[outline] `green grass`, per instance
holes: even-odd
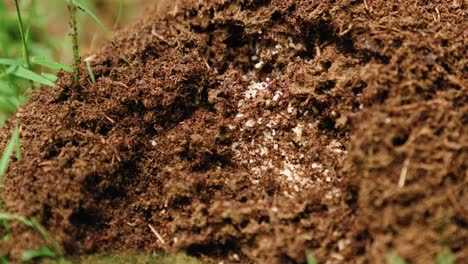
[[[125,264],[129,263],[140,264],[150,264],[154,263],[163,264],[202,264],[202,262],[194,258],[188,256],[184,254],[176,254],[172,255],[160,254],[113,254],[109,255],[103,255],[85,256],[72,261],[75,263],[82,263],[105,264]]]
[[[44,239],[52,248],[47,246],[43,246],[38,249],[30,249],[23,252],[22,257],[22,261],[27,261],[31,260],[35,258],[42,258],[47,257],[56,259],[61,262],[65,261],[64,260],[63,253],[63,249],[57,241],[53,239],[45,229],[34,217],[30,219],[20,215],[15,214],[3,213],[0,212],[0,220],[7,233],[9,229],[7,221],[18,221],[30,228],[39,232]],[[8,261],[4,256],[2,261]],[[5,237],[8,239],[8,236]]]
[[[10,116],[28,99],[27,90],[34,87],[34,82],[38,85],[45,85],[54,86],[53,82],[43,76],[32,71],[32,68],[29,56],[29,50],[26,33],[24,29],[23,21],[18,0],[14,1],[16,13],[16,24],[17,30],[20,34],[20,39],[16,39],[8,33],[14,33],[13,16],[7,10],[3,0],[0,3],[1,26],[2,34],[0,34],[1,47],[2,55],[12,55],[12,57],[22,57],[24,61],[22,62],[17,59],[6,57],[0,58],[0,127],[2,127]],[[17,124],[0,158],[0,180],[7,170],[10,159],[16,149],[18,159],[20,158],[19,135],[19,125]],[[12,48],[16,45],[22,47],[21,52]]]
[[[306,251],[306,260],[307,264],[318,264],[318,263],[313,253],[314,252],[308,251]]]
[[[11,157],[15,148],[15,146],[19,146],[18,137],[19,139],[19,130],[18,125],[17,125],[5,149],[1,158],[0,159],[0,181],[2,181],[3,176],[6,172],[8,168],[8,164]]]
[[[404,259],[397,255],[393,253],[388,255],[387,256],[387,260],[388,264],[407,264],[407,263]]]
[[[91,83],[94,83],[92,84],[96,83],[95,77],[91,67],[90,61],[89,60],[85,60],[86,65],[88,73],[90,77]]]
[[[444,248],[436,257],[435,264],[455,264],[455,257],[454,257],[452,252],[448,248]]]
[[[27,45],[26,38],[24,31],[24,26],[22,20],[21,13],[19,7],[18,0],[14,0],[15,5],[16,9],[18,20],[17,20],[20,33],[22,42],[23,52],[23,56],[25,60],[26,64],[29,70],[31,67],[31,66],[29,58],[29,53]]]
[[[21,256],[22,261],[30,261],[37,258],[43,258],[47,257],[52,258],[56,258],[57,256],[51,249],[45,246],[42,247],[38,249],[35,249],[27,250],[22,253],[22,258]]]
[[[433,263],[436,264],[456,264],[455,259],[452,253],[448,248],[444,248],[441,252],[438,253]],[[387,262],[389,264],[407,264],[406,260],[405,260],[396,254],[395,253],[391,253],[386,256]]]

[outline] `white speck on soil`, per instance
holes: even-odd
[[[261,62],[256,63],[254,67],[257,69],[259,69],[263,67],[264,63],[263,61],[259,61]]]
[[[255,122],[251,119],[249,119],[245,124],[246,127],[253,127],[255,124]]]
[[[318,130],[318,121],[309,116],[307,109],[302,109],[296,103],[292,104],[292,99],[287,91],[277,87],[277,83],[266,77],[264,82],[258,82],[259,78],[250,72],[242,76],[244,82],[249,85],[244,86],[243,96],[237,103],[237,113],[232,125],[227,126],[235,133],[239,133],[238,139],[230,145],[233,155],[233,161],[244,167],[252,184],[260,184],[262,178],[268,176],[274,177],[279,185],[283,194],[287,197],[293,197],[309,188],[320,188],[326,186],[330,186],[336,177],[334,169],[324,164],[319,160],[311,163],[311,147],[317,144],[309,139],[309,135],[315,135]],[[339,159],[344,158],[347,153],[342,144],[335,139],[326,144],[325,153]],[[337,196],[334,190],[326,194],[326,198],[333,199]],[[299,113],[303,116],[297,122],[294,117]],[[277,49],[283,48],[279,45]]]

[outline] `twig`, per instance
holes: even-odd
[[[398,187],[400,188],[404,187],[405,184],[408,171],[409,162],[409,158],[408,158],[404,161],[403,166],[400,175],[399,181],[398,183]]]
[[[167,40],[161,35],[158,33],[157,32],[154,26],[153,27],[151,31],[151,34],[160,40],[168,44],[169,44]]]
[[[104,117],[113,124],[114,124],[116,123],[117,122],[105,114],[103,114]]]
[[[391,109],[394,112],[398,112],[412,110],[416,108],[430,106],[432,106],[436,104],[447,104],[447,101],[442,100],[438,99],[432,99],[434,100],[423,101],[425,102],[420,102],[409,104],[399,106],[395,108]]]
[[[153,233],[154,233],[158,240],[162,245],[166,245],[166,244],[163,238],[162,237],[151,224],[148,224],[149,227]]]
[[[211,70],[211,68],[207,61],[204,57],[202,57],[203,61],[204,62],[206,67],[207,67],[208,70]]]

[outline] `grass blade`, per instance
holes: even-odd
[[[25,79],[30,80],[39,84],[40,84],[53,87],[55,84],[51,81],[42,76],[22,67],[18,66],[10,66],[10,68],[6,71],[9,73],[18,77]]]
[[[439,252],[436,257],[435,264],[455,264],[455,258],[450,250],[446,248]]]
[[[4,58],[0,58],[0,64],[4,65],[13,66],[23,66],[19,62],[13,59]]]
[[[30,222],[31,222],[33,226],[32,227],[40,233],[45,240],[53,245],[56,253],[61,256],[63,256],[63,250],[61,246],[56,240],[52,238],[45,228],[41,225],[35,217],[33,217]]]
[[[118,13],[115,23],[113,27],[115,30],[118,27],[122,16],[123,6],[123,0],[119,0],[119,6]]]
[[[21,257],[22,261],[29,261],[36,258],[47,257],[55,258],[56,256],[56,255],[52,250],[47,247],[43,247],[37,250],[27,250],[23,252]]]
[[[9,263],[8,259],[4,256],[1,256],[0,254],[0,264],[9,264]]]
[[[0,160],[0,181],[2,181],[5,174],[8,168],[8,165],[10,161],[10,159],[13,153],[15,145],[16,145],[16,137],[18,136],[15,134],[20,132],[16,129],[15,131],[7,144],[7,145],[4,151]],[[0,214],[0,219],[2,219],[2,214]]]
[[[0,239],[2,241],[6,241],[10,238],[9,237],[10,228],[8,223],[7,220],[3,219],[4,220],[0,220],[0,230],[2,230],[2,236]],[[3,209],[3,203],[0,199],[0,213],[2,213]],[[1,253],[0,251],[0,255],[1,257]],[[2,263],[0,260],[0,264]]]
[[[90,64],[89,60],[85,60],[87,68],[88,73],[90,77],[91,81],[93,84],[96,83],[95,77]]]
[[[56,82],[58,80],[58,76],[55,75],[50,73],[42,73],[41,75],[45,78],[53,82]]]
[[[0,111],[4,113],[8,113],[8,114],[13,112],[17,109],[18,105],[15,101],[14,98],[15,97],[1,97],[0,100]]]
[[[22,216],[14,214],[6,213],[0,213],[0,220],[15,220],[20,222],[29,227],[34,228],[34,224],[26,218]]]
[[[393,253],[388,255],[387,256],[387,260],[388,264],[407,264],[407,263],[404,259]]]
[[[57,70],[64,70],[64,71],[72,73],[73,71],[74,70],[70,67],[53,61],[42,58],[40,58],[32,57],[31,59],[32,63],[52,69]]]
[[[17,121],[15,128],[15,133],[14,131],[13,136],[16,146],[16,155],[18,162],[19,162],[21,158],[21,154],[20,137],[19,126],[19,122]]]
[[[29,60],[29,54],[27,45],[26,38],[24,31],[21,14],[18,3],[18,0],[14,0],[15,3],[17,15],[17,19],[21,36],[22,40],[24,56],[24,58],[27,64],[28,69],[32,68]]]
[[[10,87],[7,83],[0,80],[0,96],[5,97],[12,97],[16,95],[17,94],[16,90]]]
[[[309,264],[316,264],[318,263],[314,255],[311,251],[307,251],[306,254],[306,263]]]

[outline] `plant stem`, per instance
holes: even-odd
[[[119,25],[122,14],[123,8],[123,1],[121,0],[119,0],[119,6],[118,15],[116,19],[115,23],[113,27],[113,29],[116,29]]]
[[[74,83],[78,83],[78,82],[80,75],[80,60],[78,42],[78,33],[77,20],[76,16],[77,8],[74,4],[70,3],[69,2],[68,7],[68,8],[70,16],[70,26],[72,30],[71,37],[72,37],[73,53],[73,57],[74,79]]]
[[[92,84],[96,83],[95,77],[90,64],[90,61],[85,59],[85,61],[87,68],[89,76],[91,80]]]
[[[16,12],[17,12],[19,28],[22,40],[24,56],[27,64],[28,69],[31,69],[31,66],[29,58],[29,54],[27,46],[26,39],[23,26],[21,14],[19,7],[18,0],[14,0],[16,8]]]

